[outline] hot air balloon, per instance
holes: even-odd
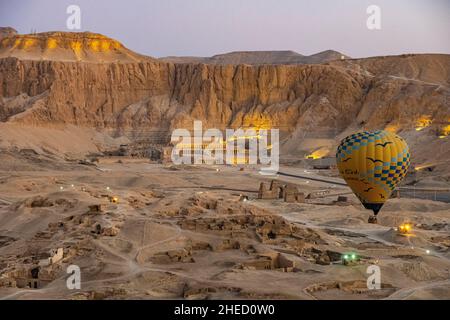
[[[366,209],[373,210],[374,215],[369,217],[369,223],[377,223],[377,215],[383,205],[389,198],[392,192],[400,181],[405,177],[410,163],[409,147],[404,139],[393,133],[382,130],[374,132],[359,132],[351,135],[343,139],[337,150],[336,159],[338,168],[341,175]]]

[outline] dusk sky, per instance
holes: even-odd
[[[123,1],[99,0],[0,0],[0,26],[10,26],[22,33],[28,33],[35,28],[37,32],[52,31],[69,31],[66,26],[66,8],[73,3],[81,8],[81,31],[90,31],[104,34],[120,41],[129,48],[140,53],[157,57],[173,55],[182,56],[206,56],[233,51],[252,50],[292,50],[307,55],[332,48],[353,57],[360,57],[409,53],[450,53],[450,0],[323,0],[317,1],[295,0],[131,0]],[[381,30],[370,30],[365,26],[368,15],[365,11],[369,5],[378,5],[381,10]]]

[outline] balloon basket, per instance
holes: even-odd
[[[368,221],[368,223],[375,224],[377,224],[378,223],[377,218],[375,215],[371,215],[373,216],[369,216]]]

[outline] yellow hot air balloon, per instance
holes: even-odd
[[[360,200],[366,209],[371,209],[375,214],[369,218],[369,223],[377,223],[376,216],[383,205],[388,199],[398,183],[403,179],[407,172],[410,162],[410,158],[409,147],[404,139],[393,133],[381,130],[374,132],[361,132],[353,134],[345,138],[338,147],[336,155],[337,165],[340,173],[348,185]]]

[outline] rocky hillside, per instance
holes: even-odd
[[[125,48],[121,43],[117,41],[102,35],[88,32],[80,33],[54,32],[49,32],[36,34],[18,35],[13,28],[1,28],[0,34],[3,34],[0,40],[0,58],[11,57],[15,57],[20,59],[33,60],[68,61],[99,62],[135,62],[147,60],[151,58],[140,55]]]
[[[44,45],[49,42],[49,33],[33,35],[32,55],[27,55],[27,45],[11,46],[11,39],[26,41],[28,36],[7,38],[2,41],[3,58],[0,58],[0,121],[25,125],[44,126],[62,124],[90,127],[111,132],[116,136],[124,135],[141,139],[153,136],[165,140],[172,129],[182,127],[190,128],[194,119],[202,120],[210,127],[223,128],[245,126],[281,128],[284,153],[298,154],[325,147],[325,154],[331,154],[339,138],[352,131],[363,129],[389,129],[415,137],[417,124],[428,118],[432,124],[428,130],[431,143],[447,143],[438,135],[443,135],[450,119],[450,55],[409,55],[337,61],[323,64],[295,65],[268,65],[174,64],[140,56],[117,44],[117,54],[124,58],[111,62],[104,57],[110,53],[92,50],[93,39],[91,34],[53,34],[52,38],[57,36],[58,50],[68,51],[61,56],[48,54],[51,60],[37,59],[35,52],[48,52]],[[82,60],[67,59],[75,51],[69,46],[73,38],[82,43]],[[134,56],[140,61],[131,61]]]
[[[6,37],[15,36],[17,34],[17,30],[13,29],[15,28],[7,27],[0,27],[0,40],[1,40]]]
[[[179,57],[173,56],[160,58],[161,61],[176,63],[199,63],[224,65],[233,64],[231,65],[239,64],[260,65],[269,64],[274,65],[309,64],[316,64],[343,59],[348,59],[349,57],[336,51],[328,50],[308,56],[305,56],[293,51],[240,51],[221,54],[210,57]]]

